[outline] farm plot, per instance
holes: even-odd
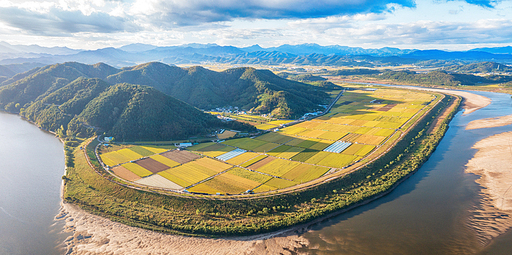
[[[168,166],[168,168],[170,168],[174,167],[178,165],[180,165],[181,164],[177,162],[165,157],[161,155],[152,155],[154,156],[150,156],[150,158],[159,162],[163,164]]]
[[[122,166],[133,173],[140,177],[145,177],[153,174],[153,173],[146,169],[134,163],[125,163],[127,164],[123,164]]]
[[[258,156],[253,158],[247,161],[240,165],[243,167],[247,167],[257,162],[266,158],[268,157],[265,155],[260,155]]]
[[[217,135],[218,138],[221,139],[226,139],[234,137],[236,134],[237,136],[237,132],[226,130],[222,133]]]
[[[270,132],[268,133],[255,138],[256,139],[268,142],[274,143],[283,144],[295,138],[293,137],[276,132]]]
[[[303,162],[305,162],[309,159],[315,155],[319,153],[319,151],[315,150],[308,149],[304,149],[304,150],[291,158],[291,160]]]
[[[308,160],[307,163],[311,163],[329,167],[340,168],[344,167],[348,165],[358,158],[357,156],[351,155],[340,154],[330,153],[326,153],[325,157],[324,155],[317,157],[318,158]],[[315,162],[317,163],[312,163]]]
[[[175,183],[183,187],[187,187],[193,184],[201,181],[218,173],[217,172],[201,166],[194,164],[191,162],[186,164],[157,173],[158,174]]]
[[[230,159],[240,155],[246,152],[246,150],[238,149],[238,148],[236,149],[218,156],[216,158],[223,161],[226,161]]]
[[[166,152],[161,154],[163,156],[181,164],[184,164],[193,160],[200,158],[201,156],[198,155],[188,151],[177,150],[173,150],[173,151]]]
[[[266,182],[265,185],[272,187],[275,189],[281,189],[297,185],[299,183],[292,181],[291,181],[284,179],[276,178],[272,178],[272,179]]]
[[[283,152],[276,155],[278,157],[289,159],[301,152],[305,150],[304,148],[296,147],[292,147],[286,151]]]
[[[207,193],[212,194],[213,192],[217,193],[232,194],[238,194],[254,188],[260,185],[261,183],[228,173],[224,173],[216,177],[203,183],[197,185],[189,189],[190,192]]]
[[[128,159],[128,161],[132,161],[143,157],[143,156],[133,151],[129,148],[125,148],[127,149],[122,149],[116,152],[121,155]]]
[[[154,153],[152,154],[157,154],[162,153],[169,150],[174,149],[175,149],[175,146],[140,146],[143,148],[152,152]]]
[[[267,142],[255,139],[249,138],[241,138],[239,139],[235,139],[222,142],[222,144],[224,144],[236,147],[247,150],[252,150],[263,145],[267,143]]]
[[[230,169],[227,173],[228,173],[254,181],[260,183],[264,183],[272,178],[271,176],[266,175],[251,171],[241,168],[232,168],[234,169]]]
[[[129,149],[134,152],[137,153],[143,157],[146,157],[155,154],[155,153],[141,146],[132,146],[134,147],[130,147]]]
[[[292,169],[282,176],[282,178],[288,179],[296,182],[301,183],[313,180],[320,177],[330,170],[331,169],[327,167],[317,166],[306,164],[302,164]]]
[[[359,143],[373,145],[378,145],[383,141],[387,138],[386,137],[380,136],[364,135],[362,135],[356,139],[355,140],[354,142]]]
[[[266,143],[262,145],[253,149],[253,151],[257,152],[261,152],[264,153],[273,149],[281,145],[274,143]]]
[[[140,166],[153,173],[157,173],[170,168],[166,165],[155,160],[151,158],[146,158],[144,159],[143,159],[135,161],[136,164]]]
[[[340,153],[349,147],[352,144],[349,142],[338,141],[332,144],[328,147],[323,150],[327,152]]]
[[[251,152],[247,152],[240,155],[230,159],[225,162],[227,162],[234,165],[239,165],[252,159],[258,156],[260,156],[260,154]]]
[[[134,181],[137,183],[149,186],[152,186],[161,188],[178,190],[184,188],[177,184],[168,180],[160,175],[156,174]]]
[[[198,150],[196,151],[204,155],[211,157],[216,157],[221,155],[227,152],[234,150],[236,148],[231,147],[221,144],[216,143]]]
[[[272,156],[276,156],[292,148],[293,148],[293,147],[286,145],[283,145],[279,146],[275,148],[268,152],[267,153],[267,154]]]
[[[126,180],[131,181],[135,181],[141,179],[141,177],[137,175],[125,168],[121,166],[117,166],[113,168],[112,167],[112,172],[119,177]]]
[[[256,170],[261,167],[271,162],[277,158],[271,157],[266,157],[264,158],[259,160],[252,164],[247,167],[248,168],[252,170]],[[256,157],[255,159],[257,159]]]
[[[188,165],[194,166],[199,169],[201,168],[205,168],[216,172],[221,172],[228,169],[232,167],[232,166],[223,162],[216,160],[208,158],[202,158],[195,161],[188,163]]]
[[[256,171],[276,176],[281,176],[283,175],[295,167],[301,164],[300,162],[293,161],[289,160],[279,159],[275,159],[270,162],[256,169]]]

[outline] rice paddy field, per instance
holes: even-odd
[[[314,180],[330,172],[340,171],[364,159],[376,151],[383,151],[389,142],[394,141],[404,130],[407,123],[429,104],[434,102],[435,96],[426,92],[412,91],[389,88],[368,89],[362,87],[357,89],[347,90],[330,111],[325,115],[284,128],[280,125],[290,121],[268,121],[258,125],[267,125],[261,129],[281,128],[275,132],[271,132],[255,137],[226,140],[220,143],[214,142],[196,144],[183,150],[153,146],[122,146],[106,149],[99,155],[105,165],[109,166],[114,174],[123,179],[145,185],[200,194],[235,194],[268,192],[290,187]],[[252,121],[262,121],[261,117],[254,117]],[[253,117],[249,115],[243,117],[249,120]]]

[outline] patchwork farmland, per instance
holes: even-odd
[[[391,145],[390,138],[400,136],[426,106],[435,102],[435,96],[429,93],[388,88],[366,89],[347,90],[327,114],[286,127],[255,137],[196,144],[181,151],[173,147],[141,146],[118,146],[100,150],[100,157],[104,164],[118,177],[133,183],[182,192],[201,194],[227,194],[258,193],[278,190],[309,182],[330,173],[344,171],[356,163],[368,161],[378,149],[379,154]],[[271,125],[273,129],[289,121],[274,121],[259,125]]]

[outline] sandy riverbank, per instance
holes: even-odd
[[[62,212],[56,217],[66,221],[65,231],[73,232],[72,236],[65,241],[67,248],[67,254],[74,254],[78,255],[85,254],[167,254],[249,254],[294,254],[298,248],[308,245],[307,240],[292,233],[280,232],[251,237],[223,238],[216,239],[191,237],[163,234],[129,226],[109,220],[105,218],[87,213],[74,205],[65,203],[62,207]]]
[[[506,115],[508,116],[504,116],[493,118],[488,118],[471,121],[466,127],[466,130],[470,130],[483,128],[498,127],[504,126],[512,124],[512,115]]]
[[[485,244],[497,236],[504,233],[512,227],[512,132],[506,132],[481,140],[471,147],[478,150],[474,157],[468,162],[466,172],[475,174],[481,177],[477,181],[482,187],[482,202],[474,211],[469,224],[475,230],[480,241]]]

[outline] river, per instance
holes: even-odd
[[[52,135],[42,131],[35,126],[15,115],[0,112],[0,254],[58,254],[64,252],[63,242],[67,235],[62,233],[64,222],[53,220],[60,208],[60,197],[61,177],[64,173],[64,155],[62,143]]]
[[[312,226],[310,230],[301,235],[310,242],[309,246],[299,251],[314,254],[508,254],[512,249],[512,232],[503,235],[483,249],[477,241],[475,234],[466,224],[471,210],[478,204],[480,187],[473,181],[478,177],[464,172],[465,165],[475,152],[471,147],[478,141],[492,135],[512,130],[511,126],[474,130],[465,130],[465,125],[473,120],[512,114],[512,101],[509,95],[484,92],[474,92],[493,99],[489,106],[468,115],[457,114],[451,123],[446,135],[429,160],[413,175],[399,186],[387,196],[343,214]],[[64,158],[62,145],[56,138],[14,115],[0,113],[0,203],[0,254],[50,254],[63,253],[61,244],[67,235],[61,233],[64,223],[52,220],[59,211],[61,177],[64,170]]]

